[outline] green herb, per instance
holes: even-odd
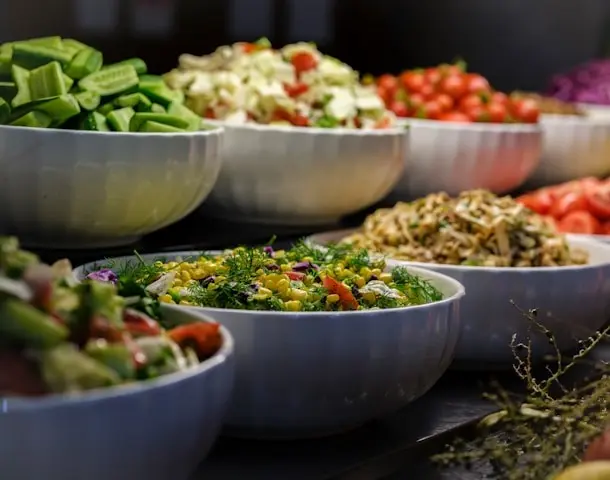
[[[339,126],[340,122],[335,118],[329,115],[325,114],[325,115],[318,119],[314,124],[314,126],[321,128],[334,128],[338,126]]]

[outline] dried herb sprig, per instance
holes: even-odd
[[[510,344],[515,360],[513,367],[516,374],[523,382],[526,389],[526,396],[509,393],[498,384],[492,385],[491,392],[483,395],[498,407],[497,411],[484,418],[478,425],[476,438],[469,441],[459,440],[448,446],[445,452],[434,456],[433,460],[443,465],[455,468],[476,466],[486,473],[487,478],[507,480],[544,480],[551,479],[568,466],[578,463],[588,443],[605,429],[610,419],[610,364],[597,361],[594,378],[585,380],[576,386],[570,386],[565,377],[575,366],[587,362],[592,351],[610,336],[610,327],[596,333],[586,340],[579,342],[579,349],[577,353],[567,358],[560,353],[554,334],[539,321],[535,309],[523,313],[536,331],[545,335],[554,351],[551,364],[546,366],[546,374],[542,379],[536,376],[532,362],[533,347],[531,338],[521,341],[514,335]]]

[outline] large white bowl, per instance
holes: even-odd
[[[209,194],[217,179],[221,166],[222,129],[176,134],[94,132],[0,126],[0,234],[18,235],[24,245],[35,247],[71,247],[75,248],[104,247],[131,243],[143,235],[178,221],[196,208]]]
[[[541,126],[528,124],[501,124],[473,123],[469,124],[417,119],[401,119],[402,123],[409,126],[410,132],[409,152],[406,158],[407,165],[403,175],[391,195],[394,200],[409,200],[440,191],[444,191],[451,195],[456,195],[465,190],[483,188],[499,194],[506,193],[516,188],[525,182],[538,165],[542,147]]]
[[[555,335],[559,349],[564,352],[577,347],[577,339],[586,339],[610,319],[610,245],[588,239],[568,237],[571,247],[586,249],[590,255],[590,264],[578,266],[527,268],[505,268],[457,266],[390,260],[389,264],[404,264],[427,268],[451,277],[462,283],[468,292],[460,307],[462,330],[456,351],[455,359],[458,366],[490,368],[495,367],[510,367],[514,360],[510,347],[511,337],[516,334],[518,340],[525,341],[531,337],[533,342],[532,359],[537,362],[554,353],[546,336],[536,329],[510,301],[526,312],[530,309],[538,309],[538,320]],[[338,242],[356,230],[345,230],[314,235],[308,239],[313,243],[323,245]]]
[[[451,363],[460,328],[459,319],[459,302],[465,291],[458,282],[440,274],[417,268],[410,268],[411,272],[429,280],[445,295],[446,299],[432,304],[396,309],[347,312],[274,312],[188,307],[179,307],[207,312],[232,332],[236,342],[236,378],[233,402],[226,421],[227,432],[233,435],[260,438],[293,438],[316,437],[345,431],[398,410],[422,395],[434,385]],[[180,252],[170,255],[145,255],[145,260],[197,257],[201,252]],[[85,273],[96,269],[96,264],[88,264],[75,269],[76,278],[82,279]],[[123,257],[115,260],[117,266],[135,257]]]
[[[540,164],[526,183],[527,188],[537,188],[556,184],[591,176],[602,177],[610,175],[610,117],[585,117],[561,115],[543,115],[540,121],[544,134],[544,147]]]
[[[224,163],[217,183],[203,207],[207,214],[231,220],[275,224],[307,225],[333,223],[341,217],[372,205],[387,195],[395,185],[403,171],[408,139],[406,129],[370,130],[306,128],[259,125],[235,125],[219,123],[225,127]]]
[[[187,480],[210,449],[219,432],[230,400],[234,376],[233,338],[223,327],[223,345],[220,351],[194,369],[161,377],[155,380],[112,388],[95,390],[76,395],[55,395],[32,399],[0,398],[0,467],[2,478],[18,480],[35,479],[88,480],[131,479],[162,480]],[[179,322],[206,321],[210,317],[197,310],[180,310],[163,308],[168,320]]]

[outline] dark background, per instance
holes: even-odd
[[[74,37],[100,48],[109,62],[131,56],[142,56],[156,74],[174,68],[180,53],[205,54],[222,44],[268,36],[276,45],[299,40],[316,41],[322,50],[345,61],[360,71],[373,73],[396,72],[408,67],[427,66],[463,57],[472,69],[488,76],[494,86],[501,89],[544,89],[550,75],[600,55],[609,50],[610,0],[6,0],[0,3],[0,41],[55,34]]]

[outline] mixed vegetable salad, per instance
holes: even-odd
[[[236,43],[230,46],[222,46],[212,53],[201,57],[185,54],[180,57],[178,68],[165,75],[165,80],[171,88],[185,92],[187,105],[197,113],[205,117],[238,124],[251,123],[330,128],[336,127],[353,128],[385,128],[394,125],[395,116],[387,110],[382,100],[375,92],[360,86],[357,72],[338,60],[323,54],[312,43],[300,43],[287,45],[280,50],[274,49],[266,38],[254,43]]]
[[[0,396],[25,396],[77,392],[145,380],[188,369],[217,352],[222,342],[218,324],[204,323],[185,324],[164,330],[164,320],[160,317],[159,303],[142,290],[129,292],[136,297],[126,298],[118,296],[113,282],[87,281],[78,284],[72,276],[72,269],[67,259],[51,266],[41,263],[34,254],[21,250],[16,238],[0,238]]]
[[[160,261],[150,264],[141,259],[126,265],[109,264],[90,274],[97,277],[109,275],[117,279],[119,292],[126,294],[136,285],[145,286],[147,292],[163,302],[206,307],[255,310],[287,311],[291,312],[340,311],[393,308],[425,304],[442,300],[443,294],[427,281],[409,273],[407,269],[398,267],[386,273],[384,258],[372,258],[365,250],[354,250],[338,246],[323,248],[309,246],[302,240],[289,250],[275,250],[271,247],[240,247],[215,255],[202,254],[196,258],[168,262]]]
[[[104,66],[102,52],[75,40],[54,36],[0,44],[0,124],[26,127],[75,129],[101,131],[162,133],[175,133],[200,130],[202,119],[183,105],[184,95],[167,87],[160,76],[147,75],[147,66],[143,60],[135,58]]]
[[[376,84],[376,90],[387,106],[396,116],[466,123],[473,122],[500,123],[538,123],[540,111],[537,102],[533,99],[520,96],[509,96],[492,88],[486,78],[478,74],[467,72],[463,63],[453,65],[443,64],[436,67],[404,71],[398,77],[387,73],[376,79],[370,77],[362,79],[364,84]]]
[[[610,235],[610,179],[600,180],[594,177],[590,177],[536,190],[518,197],[517,201],[538,214],[547,216],[555,225],[558,230],[565,233]]]

